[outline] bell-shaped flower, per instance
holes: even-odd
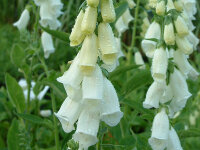
[[[180,71],[175,68],[173,73],[170,76],[170,85],[172,89],[174,97],[173,98],[170,104],[170,109],[174,112],[180,111],[181,109],[185,107],[187,100],[191,95],[191,94],[188,89],[187,83],[185,78]]]
[[[187,25],[184,19],[182,18],[184,17],[178,16],[176,20],[174,22],[176,30],[178,35],[182,37],[183,36],[185,36],[189,34],[189,30]]]
[[[168,65],[168,60],[166,50],[165,51],[163,47],[159,47],[161,48],[156,49],[152,62],[152,68],[151,70],[153,79],[158,82],[161,82],[166,79],[166,73]]]
[[[131,16],[129,9],[128,9],[123,13],[122,17],[124,22],[127,27],[128,27],[129,23],[133,20],[135,19]]]
[[[128,28],[127,24],[126,26],[123,20],[122,16],[120,17],[119,18],[116,22],[115,24],[115,28],[116,28],[119,34],[119,36],[122,36],[120,35],[128,29]]]
[[[160,100],[160,104],[161,102],[163,104],[168,102],[172,100],[173,96],[173,92],[170,86],[171,85],[167,85],[162,96]]]
[[[94,100],[101,101],[103,98],[103,75],[101,70],[99,66],[97,64],[96,67],[93,73],[89,76],[84,76],[82,84],[82,86],[83,100],[86,101]]]
[[[145,65],[144,61],[140,52],[136,52],[134,56],[135,62],[137,65],[142,65],[138,68],[142,69],[145,69]]]
[[[157,4],[157,0],[149,0],[149,6],[153,8],[156,8]]]
[[[164,26],[164,40],[167,45],[174,45],[175,43],[175,37],[174,28],[172,22]]]
[[[77,142],[79,143],[79,150],[87,150],[89,146],[91,146],[97,143],[98,142],[97,135],[99,127],[100,117],[99,103],[96,102],[98,101],[88,101],[87,104],[86,102],[78,120],[77,127],[77,129],[73,136],[73,139]]]
[[[103,62],[106,64],[107,64],[111,65],[115,63],[118,55],[118,50],[116,46],[116,43],[113,32],[112,33],[112,29],[108,23],[100,23],[98,27],[98,37],[100,50],[102,57]]]
[[[181,0],[176,0],[175,2],[174,0],[174,5],[176,9],[177,10],[181,12],[183,9],[183,2],[182,4]]]
[[[82,88],[81,87],[77,88],[74,88],[66,84],[66,86],[64,83],[64,87],[66,91],[67,95],[70,99],[73,99],[73,101],[80,101],[82,98]]]
[[[158,2],[156,6],[156,14],[157,14],[161,16],[165,14],[166,6],[165,7],[165,2],[166,1],[162,0]]]
[[[49,110],[40,110],[40,115],[43,117],[48,117],[52,115],[52,114],[51,110],[47,109]]]
[[[70,67],[61,77],[57,78],[57,81],[64,84],[65,86],[69,86],[73,88],[78,89],[80,88],[80,85],[83,79],[83,75],[78,64],[79,64],[79,52],[73,61]]]
[[[27,26],[30,18],[30,14],[28,10],[29,9],[25,9],[22,13],[19,20],[13,24],[15,26],[20,30],[26,29]]]
[[[186,23],[188,27],[189,31],[193,31],[196,27],[194,26],[191,18],[189,18],[187,13],[184,9],[181,14],[181,15]]]
[[[195,35],[194,33],[190,31],[188,36],[187,37],[188,41],[193,45],[193,49],[196,50],[198,43],[199,45],[199,40]]]
[[[112,84],[108,79],[104,77],[104,91],[103,100],[101,104],[101,110],[100,117],[102,121],[103,121],[110,126],[116,126],[120,121],[123,116],[123,112],[120,111],[120,107],[118,97],[116,92],[115,89]]]
[[[145,35],[145,41],[144,39],[142,42],[142,48],[145,53],[147,57],[153,58],[154,53],[156,49],[156,42],[151,40],[146,40],[146,39],[150,39],[154,38],[159,40],[161,35],[161,30],[160,25],[156,22],[154,21],[149,27]]]
[[[182,149],[181,144],[178,136],[176,132],[172,126],[169,132],[169,137],[168,141],[167,150],[183,150],[183,147]]]
[[[84,75],[89,75],[94,71],[96,64],[98,55],[97,42],[98,42],[97,39],[96,35],[93,32],[93,34],[86,36],[86,37],[83,43],[82,47],[80,51],[80,56],[79,60],[80,58],[79,65],[81,70]]]
[[[92,7],[88,6],[85,11],[85,13],[82,21],[81,28],[81,29],[84,34],[88,35],[93,33],[96,27],[97,17],[97,8]]]
[[[80,44],[81,44],[85,37],[85,36],[81,30],[81,26],[84,15],[84,12],[81,10],[76,19],[75,24],[73,28],[69,38],[70,40],[70,46],[76,46]]]
[[[184,3],[184,8],[190,18],[194,17],[192,16],[195,15],[197,11],[197,6],[196,8],[197,3],[196,5],[196,0],[182,0],[183,5]]]
[[[187,58],[188,57],[179,50],[178,50],[174,52],[174,61],[180,70],[185,76],[186,78],[191,71],[192,73],[194,69],[188,61]]]
[[[166,147],[168,143],[169,126],[169,121],[168,117],[164,108],[162,108],[160,112],[156,115],[153,121],[152,132],[151,137],[148,142],[151,146],[153,150],[164,150]]]
[[[155,80],[149,88],[146,95],[145,101],[143,103],[143,107],[147,109],[154,108],[159,108],[159,102],[164,92],[166,85],[165,81],[161,82],[157,82]]]
[[[181,37],[177,35],[176,36],[176,43],[177,45],[179,50],[181,50],[184,54],[188,55],[192,53],[193,51],[193,46],[189,41],[187,38],[188,37]]]
[[[127,0],[127,2],[130,9],[131,7],[131,9],[135,7],[136,5],[134,1],[132,0]]]
[[[50,54],[55,52],[55,48],[54,47],[52,37],[51,35],[45,32],[43,32],[41,36],[41,40],[44,52],[44,57],[47,59],[50,55]]]
[[[175,9],[175,7],[173,1],[174,0],[167,0],[167,12],[170,10]]]
[[[197,80],[199,75],[199,71],[198,73],[191,65],[191,68],[189,74],[188,73],[189,78],[194,79],[192,80]]]
[[[104,22],[109,23],[114,22],[116,18],[115,9],[113,5],[113,0],[101,0],[101,14]]]
[[[87,2],[88,6],[95,7],[97,7],[99,4],[99,0],[87,0]]]
[[[74,101],[68,97],[69,98],[66,98],[62,105],[57,113],[55,113],[56,117],[58,118],[61,123],[63,130],[67,133],[72,132],[70,131],[74,130],[74,123],[77,121],[81,111],[81,103],[76,101]]]
[[[52,11],[56,17],[58,17],[62,14],[64,13],[60,10],[63,8],[63,2],[62,4],[61,0],[51,0],[51,5],[52,9],[51,7]]]

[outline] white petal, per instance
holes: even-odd
[[[66,85],[64,85],[64,87],[67,93],[67,95],[69,98],[74,100],[75,101],[79,101],[79,103],[82,99],[82,88],[81,87],[77,88],[74,88],[70,86]]]
[[[138,65],[143,65],[139,67],[141,68],[139,69],[145,69],[145,65],[144,61],[140,52],[136,52],[134,56],[135,60],[135,63]]]
[[[21,80],[17,83],[23,88],[21,89],[25,90],[27,89],[27,83],[25,79],[19,79]]]
[[[49,86],[45,86],[43,90],[39,93],[37,97],[39,99],[37,100],[42,100],[45,95],[47,92],[49,88]]]
[[[115,28],[116,28],[119,34],[119,36],[122,36],[120,35],[128,29],[128,28],[127,24],[126,26],[123,20],[122,16],[120,17],[119,18],[116,22],[115,24]]]
[[[172,126],[171,129],[169,132],[169,136],[167,150],[183,150],[181,146],[181,144],[178,136],[176,132]]]
[[[165,103],[170,102],[168,101],[172,100],[173,96],[173,92],[169,84],[165,89],[165,90],[161,99],[160,102],[164,104]]]
[[[26,8],[22,13],[19,20],[12,25],[16,26],[19,30],[25,29],[27,27],[30,17],[30,16],[29,12]]]
[[[129,9],[128,9],[123,13],[122,17],[124,22],[127,27],[128,27],[129,23],[135,19],[131,16]]]
[[[52,113],[51,110],[42,110],[41,109],[40,114],[42,117],[47,117],[51,116]]]
[[[123,114],[120,110],[120,107],[118,97],[116,92],[115,89],[112,84],[108,79],[104,77],[104,94],[103,99],[104,99],[102,103],[101,104],[101,120],[103,121],[110,126],[116,126],[120,121],[123,116]]]
[[[114,22],[116,18],[115,9],[113,4],[113,0],[101,0],[101,14],[104,22],[109,23]]]
[[[188,41],[191,43],[192,43],[194,49],[196,50],[197,48],[198,43],[199,45],[199,40],[195,35],[194,33],[190,31],[188,36],[187,37]]]

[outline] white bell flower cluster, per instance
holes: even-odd
[[[60,28],[61,24],[58,18],[62,13],[61,9],[63,8],[63,4],[62,4],[61,0],[34,0],[35,4],[40,7],[40,24],[44,27],[48,27],[51,29],[56,30],[59,26]],[[47,59],[50,55],[50,54],[55,52],[55,49],[53,44],[53,40],[51,35],[45,32],[43,32],[41,36],[41,40],[44,52],[44,57]]]
[[[149,142],[153,150],[164,150],[165,148],[168,150],[182,150],[179,139],[177,135],[175,130],[169,125],[169,118],[167,117],[173,118],[175,113],[179,112],[186,106],[187,100],[191,97],[186,80],[188,77],[193,79],[197,78],[199,74],[191,65],[188,60],[189,56],[196,48],[199,42],[198,38],[192,32],[194,28],[190,28],[192,23],[192,19],[194,19],[194,15],[196,12],[195,1],[176,0],[177,1],[169,0],[165,4],[165,0],[151,0],[151,7],[155,8],[156,12],[157,18],[164,18],[164,21],[157,20],[155,19],[150,25],[145,35],[145,38],[142,42],[142,46],[143,50],[147,57],[152,58],[152,64],[151,71],[154,81],[147,91],[146,97],[143,103],[143,107],[147,109],[154,108],[159,108],[160,112],[156,115],[153,122],[151,139],[150,137]],[[163,32],[162,29],[162,24],[164,24]],[[176,43],[177,47],[174,47]]]
[[[70,68],[60,77],[56,80],[64,85],[68,97],[66,98],[58,112],[55,114],[60,121],[63,129],[67,133],[76,130],[73,136],[74,140],[79,143],[79,150],[87,150],[91,146],[97,143],[98,139],[97,137],[100,121],[104,121],[108,126],[116,126],[120,121],[123,115],[121,111],[117,94],[113,85],[103,74],[100,66],[98,65],[97,60],[101,59],[105,65],[115,65],[120,54],[119,48],[109,23],[114,22],[116,17],[112,0],[101,0],[100,4],[101,8],[101,14],[103,22],[99,23],[97,28],[98,36],[94,32],[97,25],[97,16],[98,18],[97,8],[99,4],[99,0],[87,0],[87,8],[79,12],[70,36],[70,46],[76,46],[82,44],[79,52],[72,62]],[[75,129],[74,124],[77,124]]]

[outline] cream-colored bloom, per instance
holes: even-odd
[[[190,31],[188,36],[187,37],[188,41],[193,45],[193,49],[196,50],[198,43],[199,45],[199,40],[195,35],[194,33]]]
[[[169,136],[167,150],[183,150],[181,146],[181,144],[178,136],[176,132],[172,126],[169,132]]]
[[[168,60],[166,52],[163,48],[163,47],[156,49],[152,62],[152,76],[155,81],[160,82],[161,82],[166,79],[166,73],[168,64]]]
[[[165,25],[164,30],[164,40],[167,45],[174,45],[175,43],[175,37],[174,28],[172,23],[171,23],[167,25]]]
[[[70,98],[66,98],[61,107],[60,106],[60,110],[56,113],[55,114],[60,121],[63,129],[66,133],[72,132],[70,131],[74,130],[74,124],[77,120],[80,114],[81,110],[81,103],[76,101],[71,100]]]
[[[120,107],[118,97],[114,87],[113,86],[111,82],[104,77],[104,93],[103,100],[101,104],[101,112],[100,116],[102,121],[103,121],[110,126],[116,126],[120,121],[123,116],[123,114],[120,110]]]
[[[184,3],[184,8],[190,18],[192,18],[195,13],[196,15],[197,9],[196,4],[196,0],[182,0],[183,5]]]
[[[166,147],[168,143],[169,126],[169,120],[164,108],[155,116],[155,117],[153,121],[152,132],[151,138],[149,139],[149,143],[151,146],[153,150],[164,150]]]
[[[111,0],[101,0],[101,14],[104,22],[110,23],[115,21],[116,17],[115,10],[113,5],[113,1]]]
[[[97,46],[97,38],[95,34],[94,33],[91,35],[86,36],[86,37],[83,43],[82,47],[80,51],[80,56],[79,60],[80,58],[79,65],[81,70],[84,75],[89,75],[94,71],[96,64],[98,55]]]
[[[85,36],[82,32],[81,30],[81,26],[84,15],[84,11],[83,13],[82,9],[76,19],[75,24],[73,28],[69,38],[70,40],[70,46],[76,46],[80,44],[82,44],[80,43],[84,40]]]
[[[74,88],[70,86],[67,84],[65,85],[64,83],[64,87],[68,97],[71,99],[73,99],[73,101],[80,101],[82,98],[82,90],[81,86],[78,88]]]
[[[153,8],[156,8],[157,2],[157,0],[149,0],[149,6]]]
[[[95,70],[90,76],[84,76],[82,84],[83,100],[84,101],[101,101],[103,98],[103,77],[102,72],[99,66],[97,64]]]
[[[97,7],[99,3],[99,0],[87,0],[87,4],[92,7]]]
[[[131,7],[131,9],[135,7],[136,5],[134,1],[132,0],[127,0],[127,2],[129,6],[130,9]]]
[[[30,18],[30,14],[28,10],[26,8],[22,13],[19,20],[13,24],[15,26],[20,30],[26,29],[27,26]]]
[[[73,61],[70,67],[61,77],[57,78],[57,81],[62,83],[66,86],[69,86],[73,88],[78,89],[80,88],[80,85],[83,79],[83,75],[78,64],[79,64],[79,52]]]
[[[128,9],[123,13],[122,17],[124,22],[127,27],[128,27],[129,23],[134,19],[131,15],[129,9]]]
[[[162,15],[166,14],[165,13],[165,9],[166,5],[165,7],[165,1],[163,0],[159,2],[158,1],[156,8],[156,13],[161,16]]]
[[[52,115],[52,114],[51,110],[47,109],[49,110],[42,110],[40,111],[40,115],[43,117],[48,117]]]
[[[128,27],[124,22],[122,16],[120,17],[119,18],[116,22],[115,24],[115,28],[116,28],[119,34],[119,36],[122,36],[120,35],[128,29]]]
[[[159,82],[154,81],[150,87],[149,88],[146,95],[145,101],[143,103],[143,107],[147,109],[154,108],[159,108],[159,102],[164,92],[166,85],[165,81],[159,83]]]
[[[181,15],[186,23],[188,27],[189,30],[192,31],[196,28],[193,24],[192,19],[194,18],[189,18],[187,13],[184,9],[181,14]]]
[[[98,27],[98,37],[100,49],[102,57],[102,61],[103,60],[105,64],[109,64],[110,65],[115,63],[117,58],[118,53],[118,49],[117,48],[116,43],[113,32],[112,33],[112,29],[108,23],[100,23]]]
[[[160,104],[161,102],[163,104],[168,102],[172,100],[173,96],[173,92],[170,86],[171,85],[167,85],[163,94],[160,100]]]
[[[160,26],[157,22],[153,22],[149,27],[145,35],[145,39],[152,39],[150,38],[160,39],[161,34],[161,30]],[[155,41],[147,40],[143,40],[142,43],[142,48],[145,53],[147,57],[153,58],[154,53],[156,49],[156,43]]]
[[[88,35],[93,33],[96,27],[97,17],[97,8],[95,8],[88,6],[85,11],[85,12],[82,22],[81,29],[83,33]]]
[[[170,9],[175,9],[175,8],[174,4],[172,0],[168,0],[167,3],[167,11],[172,10]]]
[[[175,27],[178,35],[181,36],[185,36],[189,34],[189,31],[186,23],[182,17],[180,15],[179,17],[178,15],[177,20],[174,21]]]
[[[86,103],[85,104],[85,105],[82,112],[81,112],[80,116],[78,120],[77,127],[77,129],[74,135],[73,134],[73,139],[77,142],[79,143],[79,150],[87,150],[89,146],[91,146],[97,143],[98,142],[97,135],[99,127],[100,117],[99,108],[98,110],[99,104],[93,101],[94,102],[90,101]]]
[[[144,61],[140,52],[136,52],[134,56],[135,60],[135,63],[138,65],[142,65],[138,68],[142,69],[145,69],[145,65]]]
[[[188,37],[181,37],[177,35],[176,36],[176,43],[177,45],[179,50],[181,50],[184,54],[188,55],[192,53],[193,51],[193,46],[189,41],[187,38]]]
[[[50,54],[55,52],[55,49],[53,43],[52,36],[49,34],[45,32],[43,32],[41,38],[41,40],[44,52],[44,57],[47,59],[50,55]]]
[[[181,11],[183,10],[183,2],[182,4],[181,0],[176,0],[175,2],[174,0],[174,5],[176,9],[176,10]]]

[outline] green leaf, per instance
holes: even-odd
[[[137,70],[139,71],[132,75],[132,76],[129,81],[125,84],[124,90],[126,90],[125,93],[127,94],[141,87],[142,86],[143,86],[152,82],[153,81],[151,75],[150,71],[148,70]]]
[[[17,82],[13,77],[8,74],[6,74],[5,79],[7,90],[9,97],[14,107],[16,107],[18,113],[24,112],[26,106],[25,105],[25,99],[22,88],[21,88]]]
[[[121,66],[117,68],[112,72],[109,74],[109,78],[112,78],[119,75],[120,74],[124,73],[133,69],[135,69],[141,66],[139,65],[130,65],[128,66]]]
[[[116,15],[116,19],[117,21],[119,17],[126,11],[128,7],[128,3],[126,1],[122,2],[117,8],[115,8]]]
[[[19,133],[19,124],[18,120],[14,119],[12,122],[12,123],[8,131],[7,138],[8,150],[20,150],[19,143],[20,143],[18,135]]]
[[[182,139],[183,138],[196,137],[200,137],[200,129],[196,128],[192,128],[194,129],[183,130],[178,132],[179,137]]]
[[[11,59],[12,63],[19,67],[24,63],[25,53],[23,49],[18,45],[16,45],[18,44],[14,45],[12,50],[11,53]]]
[[[69,34],[64,32],[53,30],[52,30],[48,28],[43,27],[41,26],[42,29],[46,32],[59,39],[67,43],[69,43]]]

